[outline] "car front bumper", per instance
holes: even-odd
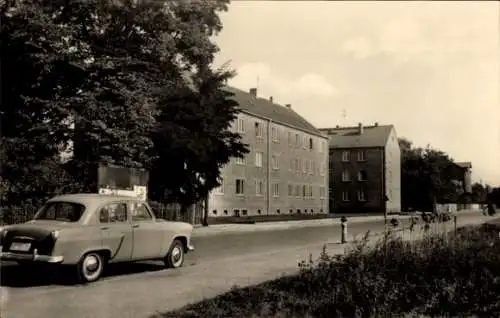
[[[61,256],[39,255],[36,250],[31,254],[27,254],[10,252],[0,252],[0,258],[0,260],[11,261],[27,261],[47,263],[57,264],[58,263],[62,263],[65,257]],[[0,245],[0,251],[1,251],[2,247]]]

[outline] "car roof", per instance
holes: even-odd
[[[139,199],[133,197],[116,195],[110,195],[90,193],[79,193],[77,194],[67,194],[54,197],[49,200],[49,202],[56,201],[64,201],[85,204],[83,205],[96,204],[104,204],[109,202],[113,202],[119,200],[124,200],[135,201]]]

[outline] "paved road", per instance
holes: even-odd
[[[39,273],[22,273],[17,266],[5,266],[2,271],[2,289],[4,300],[1,318],[88,317],[148,317],[158,311],[167,311],[226,291],[234,285],[247,285],[276,277],[283,273],[291,273],[297,271],[297,262],[306,259],[311,252],[317,257],[322,245],[327,242],[334,243],[340,239],[340,230],[338,226],[333,227],[327,226],[300,228],[199,237],[193,238],[197,251],[186,258],[186,267],[176,270],[162,270],[160,265],[152,263],[142,263],[131,266],[116,266],[111,269],[109,275],[98,282],[88,285],[69,285],[64,280],[45,277]],[[384,228],[383,221],[372,221],[364,223],[353,223],[349,228],[350,233],[362,234],[369,230],[380,231]],[[477,214],[461,216],[460,223],[468,223],[478,219]],[[343,246],[337,245],[340,250]]]

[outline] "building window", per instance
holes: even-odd
[[[260,180],[256,180],[256,195],[258,196],[262,196],[264,193],[264,182]]]
[[[345,182],[349,182],[350,180],[350,176],[349,171],[345,170],[344,170],[342,174],[342,181]]]
[[[300,147],[300,138],[299,134],[295,134],[295,143],[296,147]]]
[[[271,128],[272,140],[275,142],[279,142],[280,140],[279,135],[279,131],[277,127],[273,127]]]
[[[295,195],[296,197],[300,197],[300,192],[301,188],[300,185],[296,185],[295,188]]]
[[[261,213],[261,209],[258,209],[257,212],[260,216]]]
[[[278,209],[276,210],[277,214],[280,214],[280,209]]]
[[[295,161],[295,168],[296,172],[299,172],[300,170],[300,163],[301,163],[300,159],[296,158]]]
[[[367,174],[365,170],[362,170],[358,172],[358,181],[366,181],[367,179]]]
[[[261,138],[263,137],[263,127],[259,122],[255,122],[255,133],[256,137]]]
[[[292,146],[293,144],[293,136],[292,132],[289,131],[288,134],[288,142],[289,146]]]
[[[314,175],[316,166],[315,167],[315,162],[313,161],[311,161],[311,166],[310,175]]]
[[[245,131],[244,123],[244,119],[242,118],[238,118],[237,121],[237,126],[236,128],[237,132],[242,133],[246,132]]]
[[[245,216],[247,215],[247,210],[245,209],[242,210],[242,215]]]
[[[326,165],[325,163],[322,163],[320,169],[320,175],[323,176],[325,175]]]
[[[291,158],[290,158],[289,163],[289,170],[292,171],[296,169],[294,169],[295,159]]]
[[[215,194],[224,194],[224,181],[222,178],[218,181],[220,182],[220,186],[216,187],[214,191]]]
[[[324,198],[325,196],[325,187],[320,187],[319,192],[319,194],[320,198]]]
[[[348,162],[349,160],[349,151],[343,151],[342,154],[342,162]]]
[[[313,196],[313,186],[311,185],[309,185],[308,190],[309,190],[308,193],[309,198],[312,198]]]
[[[313,139],[311,138],[309,138],[309,149],[312,150],[313,150]]]
[[[261,152],[256,152],[255,155],[255,166],[260,167],[262,167],[263,161],[263,153]]]
[[[240,158],[241,157],[236,157],[235,161],[236,163],[236,164],[240,165],[244,165],[245,163],[245,159],[244,157]]]
[[[217,210],[213,210],[212,212],[215,216],[217,214]]]
[[[325,141],[320,141],[319,144],[319,152],[322,153],[325,151],[326,145]]]
[[[306,149],[308,144],[307,140],[307,136],[303,136],[303,142],[302,146],[303,144],[303,149]]]
[[[347,191],[343,191],[342,194],[342,201],[346,202],[350,201],[349,192]]]
[[[307,172],[307,159],[303,159],[302,162],[302,172],[305,173]]]
[[[228,210],[224,210],[224,215],[228,215]]]
[[[273,192],[273,197],[278,197],[280,195],[279,188],[279,183],[274,183],[272,188]]]
[[[272,166],[274,170],[278,170],[279,168],[279,160],[277,155],[272,155]]]
[[[292,184],[288,184],[288,196],[291,196],[289,197],[293,196],[293,186]]]
[[[239,195],[243,195],[244,193],[244,180],[242,179],[236,179],[236,194]]]
[[[365,192],[362,190],[358,190],[357,193],[358,201],[362,202],[366,201]]]
[[[306,185],[303,185],[302,188],[302,196],[305,197],[307,196],[307,192]]]
[[[363,150],[359,150],[357,153],[357,161],[363,161],[367,160],[365,158],[365,151]]]

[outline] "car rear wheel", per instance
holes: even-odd
[[[165,266],[168,268],[177,268],[182,267],[182,266],[184,262],[184,247],[183,243],[179,240],[174,240],[164,260]]]
[[[83,283],[97,281],[101,276],[104,270],[105,259],[104,259],[103,255],[97,252],[89,252],[83,256],[77,266],[77,272],[79,281]]]

